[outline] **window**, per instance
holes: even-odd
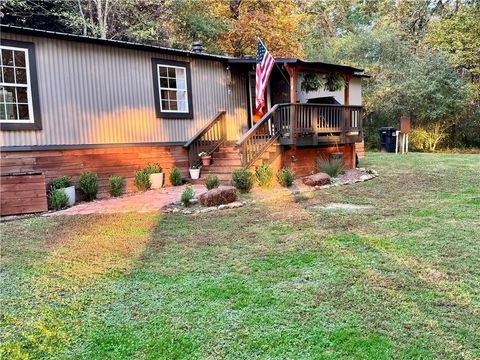
[[[154,81],[157,113],[157,117],[162,118],[192,118],[192,105],[190,87],[190,71],[188,63],[167,61],[153,58],[152,63],[154,67]]]
[[[2,130],[22,130],[37,129],[41,128],[38,110],[34,109],[32,69],[32,64],[34,68],[34,51],[33,44],[6,40],[2,39],[0,50],[0,125]],[[36,88],[36,78],[35,81],[35,93],[37,93]]]

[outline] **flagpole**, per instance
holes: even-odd
[[[283,71],[278,64],[274,58],[275,61],[274,62],[276,66],[280,72],[283,78],[284,78],[289,85],[290,81],[284,74]],[[260,36],[257,35],[258,41],[266,48],[263,42],[260,37]]]

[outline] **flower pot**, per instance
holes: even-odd
[[[334,153],[330,153],[330,160],[338,159],[342,159],[343,157],[343,153],[341,152],[332,152]]]
[[[68,204],[69,206],[73,206],[75,204],[76,198],[75,190],[75,186],[71,186],[69,187],[59,189],[63,192],[64,192],[68,199]]]
[[[153,189],[158,189],[162,187],[163,185],[164,174],[162,173],[154,173],[149,175],[149,179],[151,186],[150,188]]]
[[[189,171],[191,179],[194,180],[199,179],[200,175],[200,169],[191,169],[190,167]]]
[[[210,165],[212,156],[208,155],[210,156],[207,156],[201,157],[202,163],[204,166],[208,166]]]

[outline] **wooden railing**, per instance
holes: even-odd
[[[314,145],[330,143],[344,144],[358,141],[361,136],[363,107],[359,106],[325,105],[321,104],[277,104],[256,123],[236,144],[241,148],[242,162],[243,166],[251,166],[263,153],[270,146],[275,142],[284,145]]]
[[[211,154],[226,141],[227,134],[226,127],[226,111],[221,111],[207,124],[193,137],[183,146],[188,148],[189,167],[201,165],[201,160],[198,155],[199,153],[204,152]]]

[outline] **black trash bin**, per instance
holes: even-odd
[[[388,152],[393,153],[395,152],[396,144],[396,133],[397,129],[393,127],[383,127],[379,129],[380,141],[380,151],[383,152]]]

